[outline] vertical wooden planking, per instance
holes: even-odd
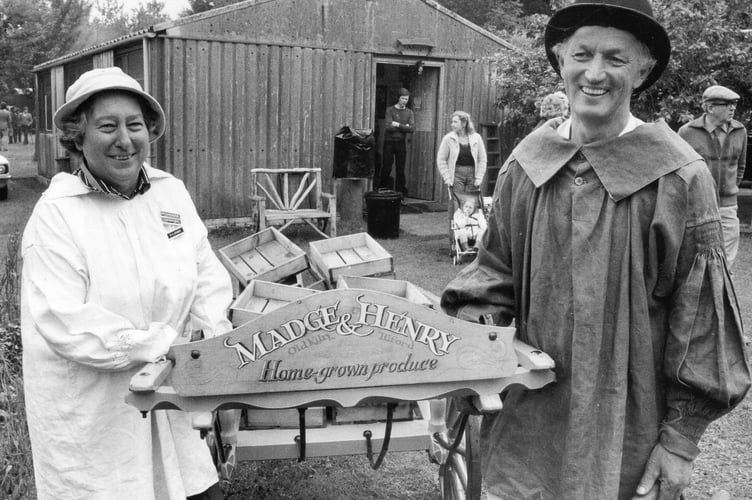
[[[291,48],[283,46],[280,50],[279,75],[278,79],[279,97],[279,105],[277,113],[279,117],[278,127],[276,133],[279,139],[278,144],[278,159],[273,168],[290,168],[295,166],[291,163],[290,147],[291,143],[291,126],[294,119],[291,107],[291,98],[293,83],[291,80],[292,74]]]
[[[249,188],[247,184],[249,164],[249,147],[247,138],[249,130],[246,106],[247,97],[246,76],[247,51],[252,47],[244,44],[235,44],[233,53],[235,76],[233,84],[233,97],[231,107],[232,116],[234,121],[233,134],[233,147],[232,154],[234,199],[231,216],[236,217],[250,216],[250,204],[248,200]]]
[[[213,219],[223,212],[224,204],[223,180],[227,166],[222,160],[222,151],[225,147],[225,130],[221,122],[226,121],[222,119],[223,101],[225,97],[225,90],[222,83],[227,76],[228,68],[223,66],[222,47],[228,44],[213,41],[207,43],[205,48],[208,61],[208,71],[204,74],[206,81],[204,101],[208,103],[205,110],[205,114],[196,118],[206,123],[206,139],[203,144],[202,152],[203,162],[197,165],[198,170],[206,171],[211,211],[210,215]]]
[[[304,113],[302,99],[302,88],[304,80],[304,76],[302,72],[303,65],[302,56],[303,51],[300,47],[291,48],[291,56],[290,73],[288,77],[291,83],[290,102],[290,119],[289,128],[290,132],[289,147],[289,161],[291,166],[296,167],[301,167],[301,157],[302,129],[304,125]]]
[[[327,82],[327,74],[328,68],[326,62],[326,52],[315,48],[312,52],[312,92],[311,115],[312,132],[311,137],[312,142],[311,153],[311,167],[321,167],[322,165],[317,164],[323,150],[323,133],[322,128],[326,106],[324,100],[325,91]]]
[[[222,132],[222,139],[219,154],[219,164],[214,167],[223,170],[222,185],[222,199],[221,212],[218,216],[234,213],[232,208],[236,206],[236,194],[237,185],[235,178],[236,163],[234,157],[234,152],[236,148],[234,130],[237,125],[237,121],[235,100],[237,73],[237,68],[235,64],[235,52],[236,44],[230,43],[220,44],[221,49],[223,73],[220,83],[222,91],[221,100],[221,112],[217,116]]]
[[[463,104],[463,109],[471,113],[473,110],[473,86],[474,82],[473,77],[473,69],[471,64],[464,60],[461,65],[462,69],[462,77],[464,81],[462,98]]]
[[[199,125],[195,119],[195,109],[198,105],[197,101],[198,97],[197,84],[198,75],[197,71],[198,67],[198,42],[187,40],[184,44],[184,64],[183,85],[176,83],[178,87],[183,87],[184,91],[177,105],[184,109],[179,119],[183,130],[183,167],[185,171],[184,181],[189,185],[189,190],[202,215],[206,215],[208,207],[200,197],[201,187],[196,169],[196,157],[198,150],[197,136],[199,135]]]
[[[280,140],[280,90],[281,84],[280,80],[281,50],[280,46],[269,46],[268,87],[268,97],[266,113],[267,115],[267,168],[277,168],[280,164],[279,144]]]
[[[300,165],[304,167],[315,167],[313,155],[314,140],[313,119],[314,106],[317,99],[318,85],[318,79],[314,77],[313,70],[314,64],[315,50],[308,48],[301,50],[301,77],[300,94],[301,112],[299,157]]]
[[[197,181],[197,185],[201,203],[204,207],[205,212],[210,218],[213,214],[211,168],[209,168],[208,145],[210,141],[211,128],[209,124],[209,120],[213,99],[210,99],[210,75],[214,62],[210,60],[209,48],[210,42],[201,40],[197,42],[195,51],[196,57],[194,70],[196,74],[195,93],[191,101],[185,104],[191,108],[191,115],[189,119],[196,123],[196,135],[188,137],[194,141],[194,150],[191,158]]]
[[[322,55],[324,64],[323,69],[324,76],[322,89],[321,106],[322,111],[319,131],[320,133],[320,149],[319,158],[326,158],[333,145],[333,135],[339,125],[339,114],[335,112],[336,105],[338,97],[337,80],[341,79],[341,75],[338,72],[338,59],[339,55],[337,51],[325,50]],[[322,161],[321,167],[323,172],[324,165]]]
[[[267,138],[270,132],[268,105],[269,99],[269,70],[270,48],[266,45],[258,46],[256,74],[256,130],[255,137],[256,141],[257,161],[255,167],[262,168],[269,168],[270,164],[270,159]]]

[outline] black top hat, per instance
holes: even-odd
[[[668,36],[663,27],[655,20],[649,0],[605,0],[598,2],[590,0],[575,0],[572,4],[555,12],[547,24],[545,32],[545,46],[547,57],[554,70],[560,74],[558,61],[551,49],[558,43],[569,37],[581,26],[597,26],[612,27],[629,32],[648,47],[657,62],[641,86],[635,89],[635,93],[641,92],[656,82],[667,66],[670,56],[671,48]]]

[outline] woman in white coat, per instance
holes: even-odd
[[[145,163],[151,143],[164,133],[165,117],[160,104],[117,67],[85,72],[66,92],[66,103],[55,112],[54,123],[62,131],[61,144],[82,162],[77,172],[57,174],[34,209],[23,236],[22,323],[24,377],[27,414],[39,500],[56,499],[114,500],[118,499],[159,500],[212,499],[224,498],[207,445],[191,427],[190,415],[177,411],[151,411],[146,418],[124,402],[131,378],[144,364],[165,356],[171,344],[185,341],[199,329],[206,336],[221,334],[232,328],[225,316],[232,297],[230,278],[208,245],[207,232],[182,181]]]
[[[451,131],[442,138],[437,155],[437,168],[445,184],[452,187],[457,194],[467,193],[472,194],[479,192],[481,183],[485,174],[487,163],[486,151],[481,135],[476,132],[470,115],[463,111],[455,111],[451,116]]]

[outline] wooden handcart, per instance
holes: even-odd
[[[515,340],[513,328],[474,324],[447,316],[435,308],[435,299],[429,303],[365,288],[343,288],[306,295],[258,317],[219,337],[172,346],[165,361],[149,364],[133,377],[127,402],[142,412],[164,409],[177,409],[205,415],[218,414],[223,418],[206,418],[204,424],[221,474],[229,475],[236,461],[356,454],[366,453],[374,469],[380,465],[388,448],[393,451],[428,450],[432,461],[438,462],[443,498],[480,498],[478,427],[480,417],[459,413],[450,404],[453,396],[472,396],[480,408],[501,410],[500,393],[517,384],[534,390],[554,381],[552,358]],[[299,426],[292,429],[261,429],[238,431],[228,409],[297,409]],[[385,405],[386,423],[354,423],[342,425],[320,420],[314,429],[306,425],[306,408],[348,409],[364,404]],[[406,401],[419,407],[420,418],[395,422],[394,409]],[[369,286],[361,280],[352,280],[359,286]]]

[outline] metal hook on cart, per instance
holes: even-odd
[[[296,436],[295,436],[294,440],[298,447],[298,462],[302,462],[305,461],[306,453],[306,429],[305,414],[306,408],[298,408],[299,418],[299,429],[300,433]]]
[[[463,438],[466,425],[469,417],[469,413],[462,413],[459,423],[457,432],[453,442],[451,444],[446,441],[439,432],[434,433],[433,436],[434,440],[443,448],[448,451],[450,455],[455,452],[464,457],[466,452],[459,446]]]
[[[372,435],[371,431],[369,430],[364,431],[363,435],[366,440],[366,454],[372,468],[375,470],[379,468],[388,450],[391,434],[393,418],[393,413],[398,403],[389,402],[391,403],[387,403],[387,416],[385,433],[381,450],[375,462],[373,459],[373,452],[371,439]]]

